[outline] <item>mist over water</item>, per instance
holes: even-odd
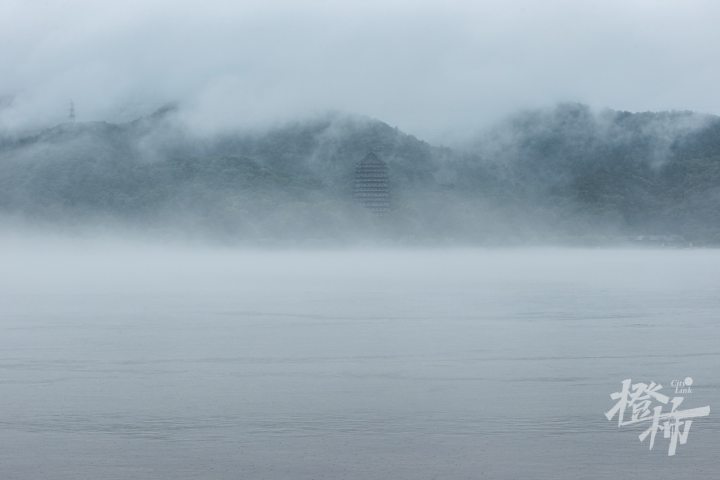
[[[136,478],[379,478],[618,478],[618,472],[632,471],[635,478],[688,477],[712,470],[719,425],[714,415],[697,420],[677,456],[669,459],[663,439],[650,451],[637,440],[638,431],[622,429],[602,416],[613,405],[609,397],[625,378],[662,383],[692,375],[697,389],[686,401],[689,406],[720,405],[718,333],[720,252],[710,250],[468,249],[276,251],[57,243],[40,248],[7,244],[0,252],[0,434],[3,478],[105,479]]]
[[[67,122],[26,135],[0,137],[0,233],[14,235],[25,233],[114,237],[259,247],[376,245],[437,246],[593,245],[696,246],[720,245],[720,117],[690,112],[633,113],[624,111],[595,110],[584,104],[564,103],[551,108],[524,111],[480,134],[475,142],[454,148],[431,144],[382,121],[361,115],[332,112],[284,123],[271,128],[244,129],[208,134],[192,129],[183,119],[184,108],[170,106],[128,122]],[[382,187],[387,203],[380,217],[359,202],[353,185],[370,181],[368,195],[376,195],[373,174],[363,180],[357,167],[368,158],[376,158],[387,175]]]
[[[720,3],[714,1],[578,0],[372,0],[333,2],[310,0],[123,0],[1,0],[0,5],[0,368],[0,480],[285,480],[488,479],[587,480],[713,478],[718,469],[720,381],[720,99],[717,95]],[[686,423],[676,455],[668,456],[670,427],[658,432],[653,450],[638,438],[646,424],[620,427],[605,416],[624,381],[663,384],[662,394],[684,394],[682,410],[709,406],[710,414]],[[692,392],[672,392],[679,379],[692,384]]]

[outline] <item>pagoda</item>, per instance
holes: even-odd
[[[371,152],[366,155],[364,159],[357,164],[355,170],[353,196],[357,202],[377,215],[383,215],[389,211],[390,207],[390,198],[388,169],[386,163],[379,158],[375,153]]]

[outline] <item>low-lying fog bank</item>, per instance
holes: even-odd
[[[261,129],[203,133],[192,130],[173,107],[128,123],[70,122],[27,135],[0,137],[0,226],[12,230],[22,227],[87,234],[120,232],[131,235],[239,245],[348,245],[369,243],[409,245],[618,245],[673,246],[720,245],[720,117],[689,112],[634,113],[610,110],[596,111],[582,104],[561,104],[553,108],[522,112],[477,135],[476,141],[452,148],[428,143],[379,120],[357,115],[329,113]],[[379,218],[369,206],[376,194],[382,198],[384,215]],[[359,168],[372,155],[382,173]]]
[[[648,290],[658,283],[682,281],[703,288],[716,288],[720,261],[720,249],[684,249],[530,248],[384,248],[370,247],[354,248],[258,249],[151,243],[67,239],[21,239],[0,241],[0,284],[5,295],[22,290],[28,293],[74,291],[78,294],[91,294],[99,289],[110,295],[126,289],[168,292],[177,289],[192,295],[195,288],[205,292],[214,289],[227,293],[236,288],[265,289],[270,293],[276,285],[304,287],[306,280],[326,282],[331,290],[335,281],[374,281],[380,289],[399,281],[428,285],[449,283],[465,290],[480,280],[484,287],[495,288],[510,279],[520,282],[552,282],[560,279],[588,285],[610,282],[617,285],[643,283]],[[635,271],[631,277],[625,276],[628,270]]]
[[[714,415],[694,421],[688,442],[667,462],[667,441],[659,434],[653,451],[603,416],[623,378],[664,384],[690,375],[695,381],[688,407],[720,404],[717,374],[720,363],[720,250],[500,249],[412,249],[275,250],[84,243],[28,242],[0,245],[0,436],[3,478],[110,479],[124,478],[233,479],[239,477],[310,480],[323,477],[356,480],[399,478],[476,478],[481,471],[498,478],[576,480],[578,464],[601,480],[617,479],[619,471],[634,471],[638,479],[701,477],[716,466],[718,422]]]

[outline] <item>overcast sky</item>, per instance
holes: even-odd
[[[192,120],[206,128],[239,126],[334,109],[371,115],[425,138],[436,140],[464,135],[519,108],[548,105],[563,100],[587,102],[593,106],[632,110],[690,109],[720,114],[720,2],[713,0],[559,0],[445,1],[400,0],[366,1],[255,0],[0,0],[0,95],[14,96],[13,104],[2,109],[0,126],[14,127],[61,120],[67,113],[69,99],[75,100],[79,120],[125,119],[167,101],[180,100]]]

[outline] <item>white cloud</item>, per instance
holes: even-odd
[[[713,93],[720,79],[720,67],[717,63],[719,4],[709,1],[660,2],[645,0],[611,0],[602,2],[513,0],[500,2],[458,1],[228,1],[170,0],[113,2],[93,0],[4,0],[0,6],[0,60],[4,67],[0,82],[0,94],[14,94],[17,100],[0,118],[7,127],[62,120],[70,98],[75,99],[80,119],[126,118],[173,99],[185,103],[197,123],[207,127],[240,125],[330,108],[369,114],[434,140],[463,134],[517,108],[574,99],[595,105],[635,110],[681,108],[720,113],[720,100]]]

